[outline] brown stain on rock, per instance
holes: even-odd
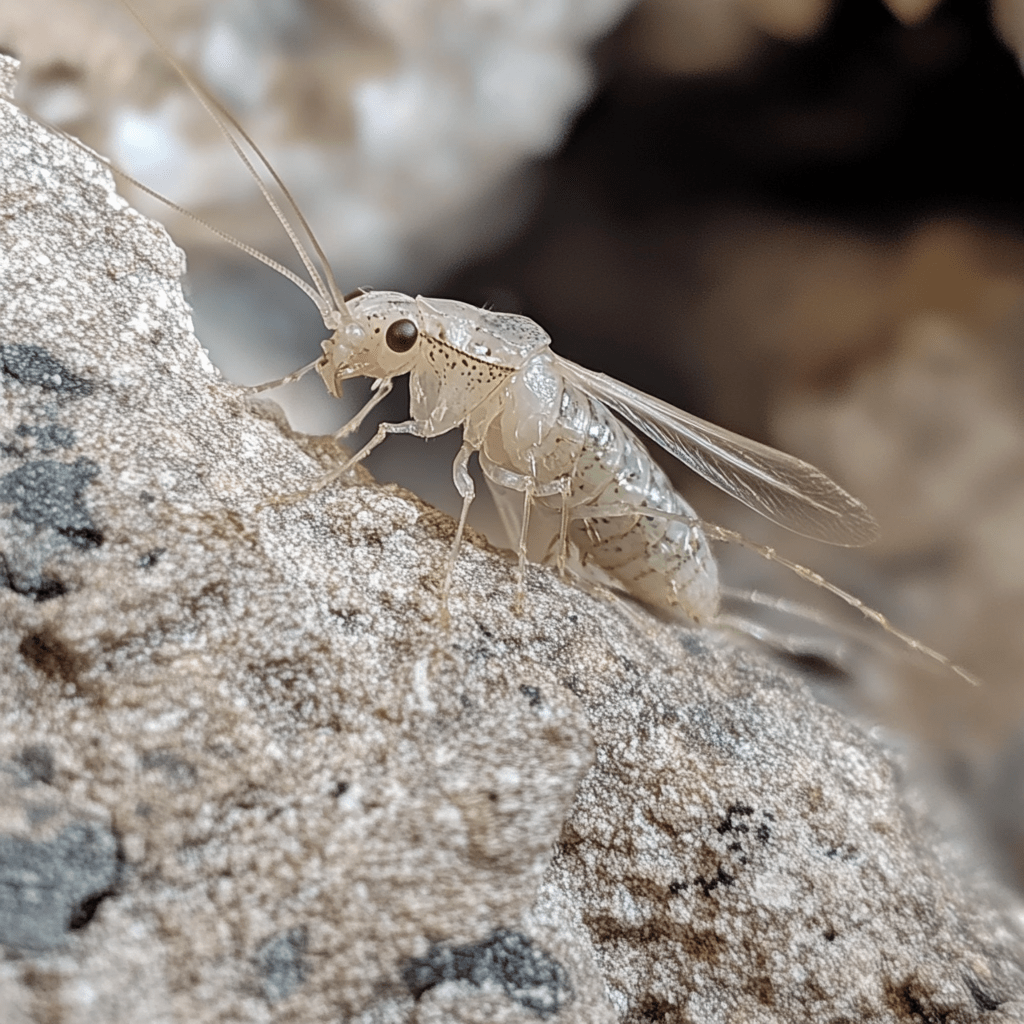
[[[19,654],[34,668],[51,680],[63,683],[75,683],[85,666],[81,657],[71,650],[51,628],[45,627],[37,632],[24,637],[18,648]]]

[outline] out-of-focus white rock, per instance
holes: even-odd
[[[527,613],[514,615],[511,561],[479,542],[468,545],[456,572],[450,631],[439,629],[437,594],[455,524],[410,495],[360,477],[298,505],[261,504],[317,475],[331,448],[288,431],[269,405],[251,409],[202,357],[178,283],[183,260],[165,232],[119,200],[100,164],[0,101],[0,567],[0,994],[15,1020],[61,1020],[64,1024],[262,1022],[417,1024],[563,1021],[578,1024],[941,1020],[985,1024],[1024,1020],[1024,910],[975,863],[969,873],[898,786],[893,764],[871,740],[776,669],[719,635],[644,622],[531,568]]]
[[[239,0],[229,3],[177,0],[173,3],[139,2],[139,9],[169,49],[183,57],[232,107],[300,201],[342,280],[360,282],[424,278],[501,228],[503,216],[480,217],[479,204],[524,162],[547,154],[560,142],[569,119],[590,94],[592,77],[586,48],[628,8],[629,0],[342,0],[317,5],[291,0]],[[201,216],[209,216],[263,250],[280,252],[286,244],[236,157],[197,102],[115,0],[9,0],[0,10],[0,45],[26,63],[25,104],[82,136],[135,176]],[[176,236],[209,242],[191,222],[171,217]],[[513,223],[520,214],[512,207],[505,218]]]
[[[1024,2],[1020,0],[993,0],[992,7],[992,17],[996,29],[1007,46],[1014,51],[1024,67]]]

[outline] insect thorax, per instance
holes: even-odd
[[[421,339],[420,357],[410,376],[410,417],[426,425],[426,434],[433,436],[465,423],[472,417],[490,409],[502,387],[515,371],[511,368],[474,358],[438,339],[427,336]]]
[[[521,368],[532,355],[550,347],[550,337],[538,324],[526,317],[479,308],[457,300],[430,298],[418,296],[416,300],[420,327],[428,335],[443,341],[466,355],[494,365],[516,369]]]
[[[418,361],[410,379],[411,417],[427,423],[429,433],[438,433],[473,418],[474,423],[492,418],[503,404],[507,381],[540,353],[549,352],[550,338],[537,324],[525,317],[486,310],[455,300],[419,297],[416,301],[421,338]],[[467,424],[469,435],[474,433],[473,425]]]

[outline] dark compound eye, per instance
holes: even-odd
[[[416,343],[418,336],[418,328],[414,321],[407,319],[402,319],[392,322],[387,329],[385,337],[386,343],[391,350],[398,353],[408,352]]]

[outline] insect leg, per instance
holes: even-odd
[[[881,650],[886,650],[877,635],[864,628],[837,621],[835,618],[803,603],[756,590],[740,589],[724,586],[720,589],[722,597],[729,600],[765,608],[824,627],[832,632],[845,635],[855,642]]]
[[[812,655],[820,657],[842,671],[849,660],[850,650],[843,640],[837,640],[832,643],[821,641],[810,641],[806,636],[790,633],[781,633],[744,617],[727,614],[722,614],[715,620],[714,625],[728,628],[749,637],[768,648],[796,658]]]
[[[355,416],[333,434],[334,440],[339,441],[358,429],[366,417],[393,389],[393,378],[379,378],[374,383],[373,387],[374,393],[364,406],[357,412]]]
[[[562,484],[561,495],[562,496],[560,529],[558,542],[557,566],[560,577],[564,580],[567,576],[566,567],[568,552],[568,528],[570,519],[569,508],[569,498],[571,490],[571,482],[569,477],[565,477]]]
[[[453,544],[450,553],[442,591],[442,621],[445,626],[448,622],[448,600],[453,576],[463,537],[469,509],[475,497],[475,486],[468,469],[468,462],[475,449],[464,441],[453,463],[453,478],[456,488],[463,499],[462,508]]]
[[[827,591],[858,611],[866,618],[894,637],[910,649],[936,662],[973,685],[979,685],[979,680],[966,670],[941,653],[929,647],[895,626],[881,613],[867,605],[858,598],[829,581],[814,571],[782,556],[771,547],[753,542],[739,533],[705,521],[697,517],[674,513],[647,506],[640,507],[624,503],[616,505],[600,505],[600,516],[640,515],[677,521],[700,529],[711,539],[744,547],[768,561],[781,565],[803,579]],[[588,518],[585,513],[577,518]]]
[[[327,475],[332,480],[343,475],[360,463],[391,434],[410,434],[414,436],[423,437],[423,428],[417,420],[410,420],[400,423],[380,423],[374,437],[340,467]]]
[[[839,621],[834,617],[802,603],[760,591],[722,587],[721,592],[723,598],[742,603],[758,606],[818,625],[855,643],[872,649],[882,654],[891,654],[891,645],[887,645],[875,632],[867,628]],[[777,635],[774,631],[765,631],[759,626],[746,619],[742,619],[743,626],[741,630],[754,638],[792,653],[799,654],[807,650],[809,642],[806,637],[799,638],[794,634]],[[846,646],[840,641],[833,650],[832,659],[841,664],[845,657]]]
[[[241,386],[241,390],[247,394],[255,394],[274,389],[298,381],[316,367],[322,357],[318,358],[309,364],[281,378],[256,385],[246,386]]]
[[[401,423],[380,423],[374,436],[366,445],[339,467],[320,477],[313,485],[300,491],[277,495],[261,502],[259,506],[289,504],[310,497],[341,477],[361,462],[390,434],[410,434],[423,437],[421,425],[415,419]]]
[[[522,614],[525,608],[525,568],[527,559],[529,524],[530,515],[534,494],[534,489],[531,483],[527,482],[524,488],[524,500],[520,536],[517,549],[518,561],[516,579],[516,595],[514,609],[517,614]]]

